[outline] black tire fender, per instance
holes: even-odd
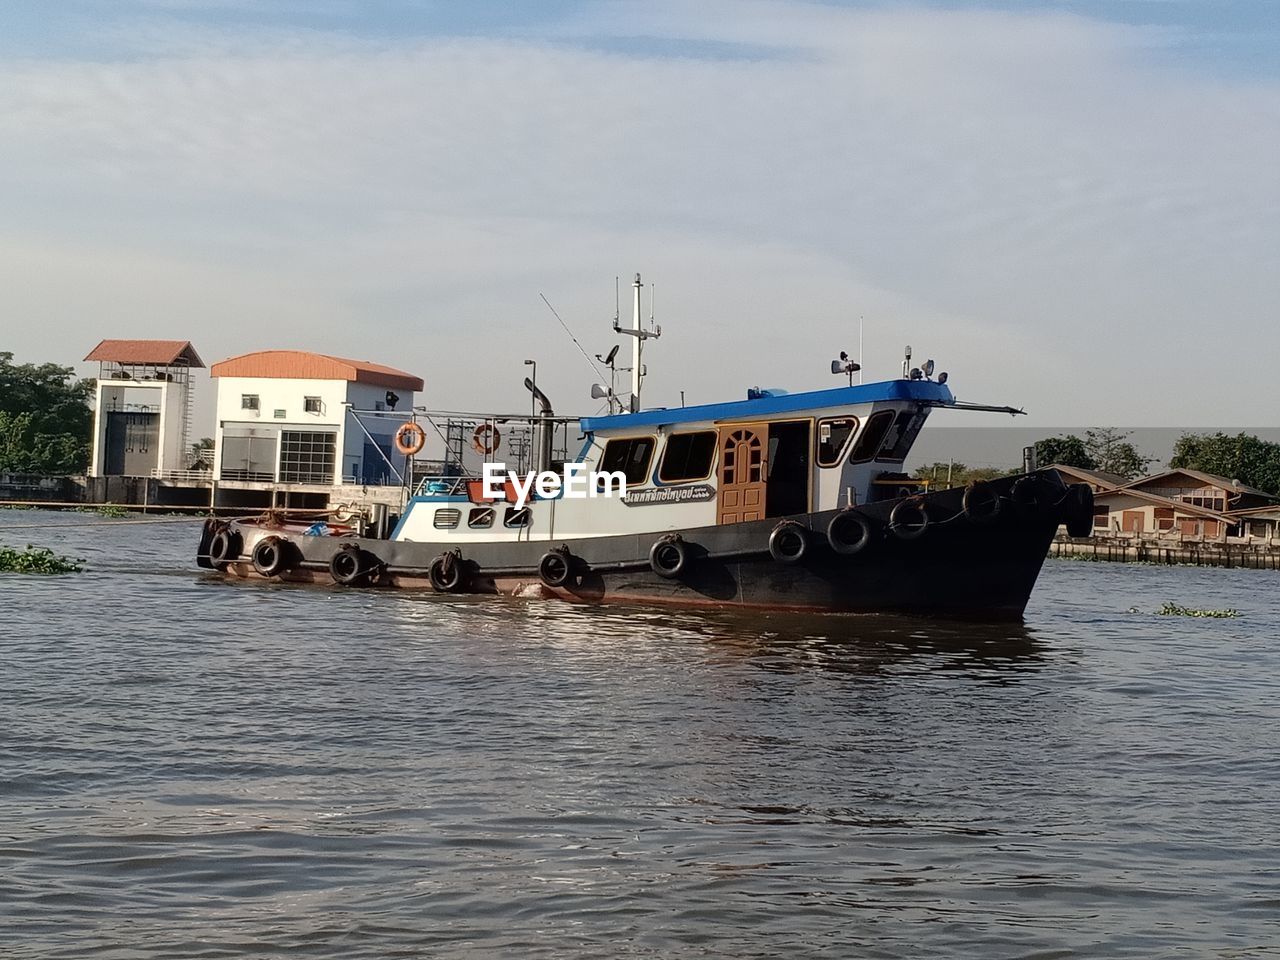
[[[905,540],[914,540],[924,535],[930,524],[930,519],[924,500],[919,497],[912,497],[900,501],[894,506],[890,515],[889,529],[899,538]]]
[[[1010,497],[1019,509],[1026,511],[1033,511],[1041,505],[1042,497],[1042,487],[1039,477],[1032,475],[1022,477],[1016,481],[1011,489]]]
[[[432,562],[429,569],[429,578],[434,591],[444,593],[454,593],[461,592],[465,587],[467,578],[463,560],[460,555],[455,552],[449,552],[436,557]]]
[[[680,577],[688,567],[689,562],[688,551],[683,541],[677,535],[660,539],[653,544],[649,553],[649,560],[651,568],[657,575],[666,579],[674,579]]]
[[[872,543],[873,531],[870,520],[862,512],[852,508],[848,508],[835,515],[828,524],[826,533],[829,545],[837,554],[852,556],[866,549]],[[852,531],[854,536],[848,536]]]
[[[992,485],[983,481],[974,481],[965,488],[962,499],[962,507],[965,517],[971,522],[978,524],[989,523],[999,515],[1002,504],[1000,496]]]
[[[286,539],[276,536],[268,536],[258,541],[254,546],[251,557],[252,563],[256,572],[263,577],[277,577],[292,568],[292,544]]]
[[[1070,485],[1066,494],[1065,519],[1068,534],[1073,537],[1088,537],[1093,534],[1094,508],[1094,493],[1092,487],[1084,483]]]
[[[570,581],[573,571],[573,559],[567,548],[548,551],[539,559],[538,570],[539,577],[544,585],[554,588],[562,587]]]
[[[331,577],[335,583],[345,586],[354,585],[365,579],[378,565],[376,558],[354,545],[345,545],[330,557],[328,567]]]
[[[807,554],[809,545],[808,532],[803,525],[793,520],[787,520],[779,523],[771,532],[768,544],[770,554],[776,561],[787,564],[799,563]]]
[[[242,546],[242,539],[239,534],[229,528],[224,527],[214,535],[209,548],[209,559],[214,568],[221,569],[240,557]]]

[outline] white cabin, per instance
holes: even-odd
[[[903,463],[932,408],[956,403],[947,385],[933,381],[904,379],[797,394],[762,391],[743,401],[581,419],[582,448],[573,461],[584,473],[621,471],[625,476],[625,496],[569,498],[562,494],[533,498],[522,508],[508,498],[489,503],[482,497],[474,468],[462,471],[472,477],[424,480],[393,535],[395,540],[463,545],[468,542],[519,540],[569,541],[580,538],[653,533],[812,513],[901,496],[919,487],[902,473]],[[563,464],[553,461],[545,466],[561,471]]]

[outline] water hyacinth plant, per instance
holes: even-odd
[[[79,572],[83,569],[79,560],[55,554],[51,549],[29,545],[23,550],[0,545],[0,572],[36,574],[57,574]]]
[[[1222,609],[1201,609],[1186,607],[1171,602],[1167,602],[1156,612],[1160,615],[1167,616],[1179,616],[1201,618],[1238,618],[1240,615],[1239,611],[1232,608]]]

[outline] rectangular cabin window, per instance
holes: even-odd
[[[898,413],[896,420],[884,440],[876,459],[882,461],[901,462],[905,459],[924,424],[928,411],[903,411]]]
[[[308,396],[304,398],[304,409],[306,413],[315,414],[320,414],[322,411],[321,397]]]
[[[885,410],[873,414],[865,423],[852,451],[850,458],[850,463],[868,462],[880,448],[889,429],[893,424],[895,416],[893,411]]]
[[[494,521],[495,513],[494,509],[490,507],[475,507],[470,510],[468,517],[468,528],[479,529],[492,527]]]
[[[433,526],[437,529],[453,529],[457,527],[460,519],[460,510],[453,508],[440,508],[435,511],[433,518]]]
[[[513,507],[507,507],[505,511],[504,520],[504,526],[508,528],[521,528],[529,526],[531,522],[531,509],[528,507],[519,508]]]
[[[242,409],[256,411],[260,409],[259,395],[242,395]]]
[[[821,420],[818,425],[818,447],[817,462],[820,467],[830,467],[839,464],[845,447],[849,438],[856,430],[858,422],[854,417]]]
[[[658,474],[660,482],[669,483],[706,479],[710,474],[716,447],[716,434],[711,431],[693,433],[675,434],[667,439]]]
[[[611,439],[606,443],[600,466],[601,472],[610,472],[619,471],[625,474],[628,486],[640,484],[646,481],[654,445],[654,438],[649,436],[641,437]]]

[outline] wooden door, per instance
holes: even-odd
[[[718,523],[725,524],[765,519],[767,470],[766,459],[767,427],[761,423],[721,427],[719,435],[720,450],[718,476]]]
[[[1140,511],[1126,511],[1122,512],[1122,529],[1127,532],[1143,532],[1144,528],[1144,514]]]

